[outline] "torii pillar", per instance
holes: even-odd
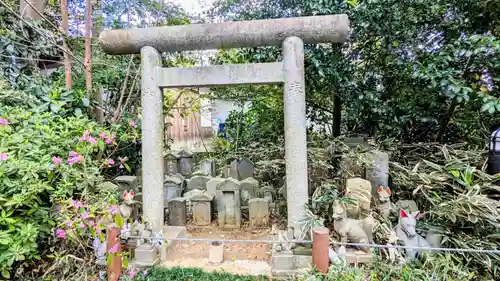
[[[288,227],[294,230],[295,239],[301,236],[300,222],[305,216],[305,206],[308,201],[308,187],[304,66],[304,43],[344,43],[349,31],[349,21],[347,15],[333,15],[265,20],[171,26],[102,31],[99,38],[100,45],[106,53],[116,55],[141,53],[142,68],[141,72],[143,125],[142,130],[142,179],[144,210],[145,219],[152,225],[154,231],[161,231],[164,223],[163,195],[163,140],[164,136],[162,88],[189,87],[211,87],[223,85],[262,84],[284,84],[285,144]],[[268,46],[282,45],[283,61],[274,63],[223,65],[186,68],[161,68],[161,53],[181,51]]]

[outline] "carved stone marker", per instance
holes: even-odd
[[[172,199],[168,201],[169,215],[169,222],[168,220],[169,225],[176,226],[185,226],[187,221],[187,215],[186,198],[181,197],[177,197]]]
[[[257,192],[259,184],[258,181],[251,177],[249,177],[244,180],[240,181],[240,186],[241,194],[240,192],[241,198],[241,205],[244,206],[248,206],[248,200],[257,197]]]
[[[177,153],[173,152],[171,152],[164,156],[164,173],[168,175],[179,173],[179,163],[180,157]]]
[[[387,187],[389,184],[389,157],[387,153],[375,150],[367,153],[367,156],[371,163],[371,165],[366,168],[366,173],[365,178],[372,184],[372,189],[371,193],[373,198],[377,198],[377,188],[380,186]]]
[[[200,175],[196,175],[187,181],[187,190],[190,191],[196,189],[202,190],[206,190],[206,184],[211,178],[207,176]]]
[[[269,203],[267,199],[263,198],[253,198],[248,201],[249,213],[250,227],[255,228],[264,228],[269,226]]]
[[[178,177],[172,176],[165,176],[164,187],[164,197],[165,195],[164,202],[164,206],[168,206],[168,201],[174,198],[179,197],[180,197],[182,192],[181,185],[182,187],[182,182]]]
[[[162,185],[164,168],[162,151],[164,142],[163,88],[230,85],[265,84],[284,84],[285,142],[285,153],[288,194],[287,199],[288,226],[294,230],[297,237],[301,236],[301,222],[306,215],[304,207],[308,200],[308,186],[305,85],[304,68],[304,44],[325,43],[343,43],[349,32],[349,21],[346,14],[294,18],[200,24],[117,30],[106,30],[100,33],[99,44],[107,54],[122,54],[141,53],[141,105],[143,114],[142,139],[142,151],[144,198],[144,215],[146,220],[150,222],[155,233],[163,228],[163,189],[158,187]],[[282,44],[283,61],[271,63],[223,65],[183,68],[177,67],[163,68],[161,62],[161,53],[191,50],[269,46],[274,46]],[[188,165],[183,165],[181,160],[181,174],[186,175]]]
[[[212,213],[211,204],[212,206],[212,201],[214,196],[211,196],[207,194],[199,194],[191,197],[191,201],[193,210],[193,224],[199,226],[203,226],[210,225],[211,221]]]
[[[220,199],[218,203],[218,219],[219,227],[227,229],[235,228],[239,229],[241,226],[241,214],[240,187],[239,182],[231,178],[228,178],[219,184],[220,190]]]
[[[270,204],[274,201],[273,200],[274,188],[270,186],[265,186],[261,188],[259,192],[259,196],[264,198],[267,199]]]
[[[200,162],[200,171],[212,177],[215,177],[216,175],[216,164],[214,159],[206,159]]]
[[[222,167],[221,173],[221,177],[224,178],[228,178],[230,177],[231,169],[230,165],[226,165]]]
[[[180,158],[179,161],[179,167],[180,171],[179,171],[181,175],[186,176],[190,175],[193,170],[193,156],[190,152],[183,150],[182,149],[179,153]]]
[[[242,158],[238,163],[238,172],[239,176],[238,180],[244,180],[246,179],[254,176],[254,163],[248,159],[246,158]]]
[[[238,165],[238,160],[236,159],[232,161],[229,167],[229,176],[227,176],[236,180],[239,180]]]
[[[219,185],[225,180],[222,178],[211,178],[206,184],[206,192],[209,196],[210,195],[214,196],[213,203],[212,201],[212,206],[213,210],[217,210],[217,206],[220,198],[219,199],[220,195],[218,191]]]
[[[120,192],[125,190],[130,191],[132,190],[136,192],[138,191],[138,181],[136,176],[119,176],[114,179],[114,181],[118,184]]]

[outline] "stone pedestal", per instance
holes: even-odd
[[[294,256],[291,250],[289,251],[283,251],[279,252],[273,251],[271,257],[271,261],[272,275],[275,277],[293,278],[295,274],[295,265]]]
[[[250,227],[255,228],[267,228],[269,225],[269,203],[267,199],[263,198],[255,198],[249,200],[248,204],[249,208],[249,213]]]
[[[210,225],[211,223],[212,211],[211,207],[212,201],[214,196],[206,194],[199,194],[191,197],[192,208],[193,220],[193,224],[199,226],[203,226]]]
[[[169,201],[168,200],[169,218],[169,222],[168,220],[169,225],[174,226],[185,226],[187,222],[187,217],[186,198],[180,197],[176,198],[174,198]]]
[[[251,177],[249,177],[244,180],[240,181],[240,187],[241,193],[240,191],[241,199],[241,205],[244,206],[248,206],[248,200],[257,197],[257,192],[259,184],[258,181]]]
[[[134,264],[138,267],[150,267],[155,265],[159,263],[160,260],[157,251],[152,245],[145,243],[136,248],[134,252],[135,259]]]

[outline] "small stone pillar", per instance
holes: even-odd
[[[184,176],[188,176],[192,173],[193,169],[193,154],[187,151],[183,150],[182,149],[179,153],[180,158],[179,163],[180,174]]]
[[[313,241],[312,258],[314,267],[322,273],[325,274],[328,272],[329,262],[329,229],[325,227],[318,227],[313,230]]]
[[[169,222],[168,220],[169,225],[174,226],[185,226],[187,222],[187,215],[186,198],[181,197],[177,197],[172,199],[168,201],[169,217]]]
[[[259,196],[264,198],[268,200],[269,204],[272,204],[273,202],[273,198],[274,188],[270,186],[265,186],[261,188],[259,192]]]
[[[211,208],[212,202],[214,196],[206,194],[198,194],[200,195],[195,195],[191,197],[192,208],[193,224],[199,226],[205,226],[211,224],[212,210]]]
[[[179,173],[179,163],[180,157],[177,153],[171,152],[166,155],[165,154],[164,160],[165,170],[165,174],[170,175],[174,174]]]
[[[248,201],[250,226],[252,228],[265,228],[269,226],[269,204],[268,199],[262,198],[253,198]]]

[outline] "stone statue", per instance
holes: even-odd
[[[94,251],[94,252],[96,259],[96,263],[101,264],[106,264],[106,257],[107,247],[106,243],[102,242],[101,241],[97,236],[96,239],[95,237],[92,244]]]
[[[377,190],[376,207],[380,215],[385,218],[388,218],[391,213],[395,210],[395,205],[390,201],[391,191],[389,187],[388,186],[384,188],[381,184]]]
[[[373,243],[373,231],[375,224],[375,220],[370,216],[366,217],[361,220],[347,218],[346,210],[343,203],[338,202],[334,202],[333,207],[333,212],[332,216],[334,221],[334,229],[341,237],[341,243],[362,243],[369,244]],[[359,249],[366,253],[370,253],[372,248],[365,246],[359,247]]]
[[[273,236],[274,240],[276,240],[280,243],[273,243],[272,247],[273,251],[280,252],[285,251],[289,251],[295,247],[295,243],[289,241],[293,240],[293,232],[291,229],[287,230],[278,230],[276,226],[273,224],[271,229],[271,233]]]
[[[399,221],[394,230],[398,239],[398,243],[404,246],[417,247],[430,247],[430,244],[421,236],[416,232],[416,221],[422,214],[418,211],[409,214],[404,210],[399,210]],[[425,252],[425,250],[411,249],[405,249],[406,254],[405,257],[406,261],[410,261],[415,259],[418,253]]]
[[[345,196],[355,201],[351,204],[345,205],[345,209],[348,217],[355,219],[362,219],[371,215],[371,206],[372,196],[371,189],[372,191],[371,183],[365,179],[357,178],[349,178],[346,183],[346,187]]]
[[[134,205],[137,203],[134,199],[135,193],[131,190],[130,192],[126,191],[123,192],[123,201],[121,205],[119,207],[120,214],[125,220],[132,216],[134,219],[137,215],[137,211]]]

